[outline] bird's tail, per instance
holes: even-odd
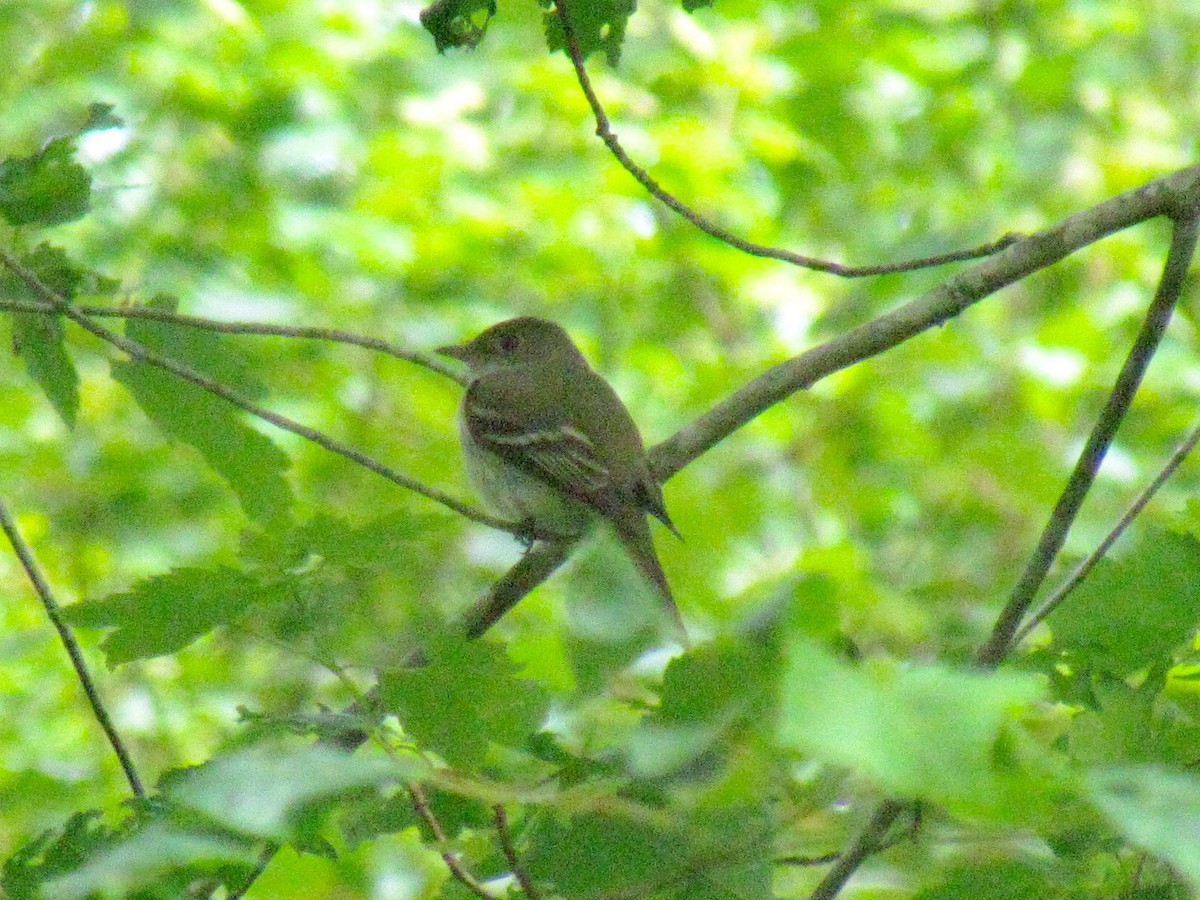
[[[691,648],[690,640],[654,546],[648,522],[644,513],[639,510],[611,521],[616,534],[637,568],[658,592],[664,607],[674,623],[684,648]]]

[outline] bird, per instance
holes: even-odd
[[[653,587],[687,647],[688,634],[653,543],[647,516],[652,515],[677,537],[681,535],[667,512],[661,487],[651,468],[640,433],[629,411],[608,382],[593,370],[562,326],[542,318],[524,316],[499,322],[466,343],[439,347],[436,351],[465,363],[472,376],[459,409],[458,426],[468,476],[490,511],[519,524],[527,546],[537,539],[570,540],[582,536],[595,521],[607,522],[640,573]]]

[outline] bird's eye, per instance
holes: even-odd
[[[500,348],[503,353],[510,354],[516,351],[519,345],[519,339],[517,335],[513,334],[506,334],[501,336],[500,341]]]

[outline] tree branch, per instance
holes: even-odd
[[[1200,422],[1193,427],[1185,439],[1176,449],[1155,477],[1138,495],[1118,521],[1096,548],[1084,559],[1076,567],[1064,581],[1023,624],[1013,637],[1012,644],[1017,645],[1027,636],[1084,581],[1098,562],[1126,530],[1179,466],[1200,442]]]
[[[429,354],[405,349],[384,340],[337,329],[306,326],[291,326],[245,321],[228,321],[189,315],[143,306],[81,305],[73,306],[78,312],[91,317],[112,317],[153,320],[219,333],[264,336],[276,336],[318,340],[351,345],[378,351],[399,359],[421,366],[465,385],[470,381],[466,374]],[[60,311],[51,304],[17,300],[0,300],[0,310],[27,313],[58,315]]]
[[[1113,233],[1154,217],[1173,214],[1176,207],[1195,202],[1200,195],[1200,166],[1192,166],[1085,210],[1046,230],[1031,235],[997,255],[972,266],[897,309],[769,369],[651,451],[652,463],[664,480],[773,405],[826,376],[878,354],[956,316],[993,293]]]
[[[449,849],[449,841],[441,825],[429,806],[427,798],[419,784],[413,783],[406,786],[414,809],[433,834],[439,846],[438,850],[453,877],[471,892],[483,900],[495,900],[495,896],[486,890],[478,880],[463,868],[461,864]]]
[[[905,272],[990,256],[1021,240],[1021,235],[1010,233],[993,242],[974,248],[893,263],[864,266],[850,266],[748,241],[719,226],[668,192],[644,169],[629,156],[612,130],[608,117],[593,88],[568,8],[576,0],[556,0],[557,11],[564,33],[567,52],[578,81],[596,122],[596,133],[619,163],[650,194],[704,233],[751,256],[777,260],[804,268],[846,278],[857,278]]]
[[[212,394],[277,427],[294,434],[348,459],[398,485],[435,501],[468,518],[498,529],[517,534],[521,527],[488,515],[438,489],[425,485],[382,464],[357,450],[323,433],[252,402],[216,381],[135,341],[118,334],[92,320],[43,283],[38,276],[5,251],[0,250],[0,262],[12,271],[43,301],[93,335],[125,352],[134,359],[164,370]]]
[[[1109,235],[1156,216],[1169,215],[1200,203],[1200,166],[1193,166],[1118,196],[1072,216],[1057,225],[1030,236],[997,255],[972,266],[907,304],[769,369],[648,452],[653,470],[662,482],[778,402],[829,375],[881,353],[957,315],[993,293]],[[538,544],[490,591],[480,598],[464,620],[468,635],[480,635],[560,565],[570,547]]]
[[[1155,296],[1114,386],[1026,567],[995,624],[991,636],[977,654],[977,662],[984,667],[994,667],[1008,654],[1014,633],[1043,583],[1091,487],[1108,448],[1129,407],[1164,333],[1178,299],[1195,250],[1200,219],[1192,213],[1175,219],[1171,244]]]
[[[139,798],[145,798],[145,791],[131,756],[110,718],[87,666],[81,648],[72,631],[61,616],[61,609],[35,559],[4,502],[0,498],[0,529],[3,530],[67,652],[93,714],[106,736],[119,762],[132,791]]]
[[[528,900],[540,900],[540,894],[535,888],[528,874],[521,865],[509,828],[506,812],[502,804],[493,804],[493,810],[494,818],[501,846],[513,874]]]
[[[809,900],[832,900],[862,863],[882,845],[890,827],[908,805],[904,801],[889,799],[881,802],[848,846],[841,854],[811,895]]]

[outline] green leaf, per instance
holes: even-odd
[[[957,671],[944,666],[915,667],[903,670],[873,671],[841,663],[818,644],[805,638],[794,638],[784,674],[778,735],[783,744],[830,762],[859,770],[896,795],[936,800],[973,813],[994,810],[1007,794],[999,790],[1002,784],[995,760],[1002,745],[1003,728],[1015,713],[1037,699],[1040,693],[1035,677],[1004,671],[985,673]]]
[[[30,376],[42,389],[65,424],[70,428],[74,427],[80,402],[78,376],[65,344],[65,332],[61,317],[55,314],[13,313],[13,349],[22,358]],[[44,243],[22,258],[22,262],[48,287],[69,302],[84,276],[59,249]],[[0,277],[0,296],[43,302],[16,274],[6,270]]]
[[[1068,650],[1082,665],[1120,675],[1133,673],[1167,657],[1193,635],[1200,620],[1200,543],[1189,535],[1157,530],[1146,533],[1120,562],[1102,561],[1082,586],[1048,617],[1056,646]]]
[[[152,350],[172,358],[236,391],[246,399],[256,400],[267,396],[269,388],[257,374],[255,364],[232,344],[229,336],[167,321],[131,318],[125,324],[125,336]],[[175,312],[178,306],[178,299],[168,294],[158,294],[146,305],[152,309]]]
[[[526,870],[534,879],[550,882],[557,893],[573,898],[586,898],[619,892],[659,880],[664,873],[678,870],[682,859],[686,859],[686,844],[680,836],[658,830],[644,824],[588,812],[567,822],[546,818],[534,830],[529,842],[532,849],[523,860]]]
[[[246,573],[226,567],[181,569],[141,582],[129,591],[64,607],[62,616],[72,624],[84,627],[116,627],[101,644],[110,665],[175,652],[218,626],[237,619],[253,604],[278,600],[282,594],[283,586],[264,584]]]
[[[441,53],[450,48],[459,47],[473,48],[479,44],[485,35],[490,18],[496,14],[495,0],[437,0],[421,11],[419,18],[422,25],[434,38],[437,51]]]
[[[155,821],[97,853],[76,869],[47,883],[42,896],[65,900],[81,900],[99,897],[123,898],[131,896],[140,888],[163,887],[161,883],[167,874],[209,871],[220,865],[232,863],[244,866],[252,864],[261,853],[260,848],[219,836],[194,832],[164,821]]]
[[[584,59],[594,52],[603,51],[610,65],[616,65],[619,60],[629,17],[636,11],[636,0],[575,0],[566,5],[571,24]],[[567,49],[566,35],[557,9],[545,13],[545,25],[547,45],[550,52]]]
[[[423,667],[387,672],[379,681],[385,706],[398,716],[404,728],[423,748],[438,752],[452,765],[476,770],[481,764],[489,742],[510,746],[523,744],[542,723],[548,706],[548,697],[536,683],[516,677],[518,668],[500,646],[484,641],[471,642],[444,634],[429,641],[425,651],[430,662]]]
[[[1019,861],[1002,861],[998,862],[966,865],[950,872],[942,883],[935,887],[924,889],[913,900],[1006,900],[1040,900],[1051,895],[1051,886],[1045,873],[1035,866]]]
[[[701,722],[711,724],[735,719],[755,723],[771,719],[778,699],[776,685],[779,667],[779,653],[775,648],[761,642],[735,638],[725,638],[709,642],[671,661],[664,675],[660,707],[657,717],[666,722]]]
[[[1200,812],[1200,777],[1154,765],[1137,766],[1108,767],[1095,770],[1086,778],[1086,788],[1091,800],[1116,828],[1134,842],[1169,863],[1200,892]]]
[[[114,105],[106,103],[94,102],[89,105],[87,118],[79,132],[81,134],[93,131],[97,131],[123,127],[125,122],[113,112]]]
[[[30,842],[20,847],[5,861],[0,883],[6,897],[16,900],[33,900],[43,895],[41,889],[44,882],[77,868],[89,857],[112,842],[112,832],[100,822],[101,812],[96,809],[73,814],[57,835],[52,831],[46,831]]]
[[[298,558],[315,555],[350,569],[373,570],[386,569],[401,564],[405,555],[411,554],[414,543],[422,540],[428,529],[440,521],[431,516],[406,510],[400,510],[362,524],[355,524],[336,516],[319,514],[295,527],[287,536],[288,549]]]
[[[778,694],[779,652],[770,643],[740,637],[719,639],[699,646],[692,651],[671,661],[664,674],[660,703],[657,711],[644,719],[626,740],[626,750],[631,768],[639,777],[650,778],[659,777],[682,769],[716,747],[723,733],[730,729],[769,729],[774,721]]]
[[[36,225],[43,226],[61,224],[81,217],[88,211],[91,181],[85,169],[74,160],[75,144],[72,138],[57,138],[35,153],[25,157],[13,157],[0,162],[0,214],[13,226]]]
[[[205,816],[213,822],[240,834],[278,840],[292,836],[314,803],[364,788],[382,785],[420,774],[424,767],[412,757],[403,760],[355,755],[316,745],[293,747],[267,744],[219,756],[204,765],[175,776],[164,790],[175,802]]]
[[[238,410],[223,400],[158,368],[136,361],[112,363],[112,376],[131,393],[148,417],[173,438],[194,447],[206,461],[233,489],[247,515],[258,520],[269,520],[286,513],[292,502],[291,491],[283,474],[290,464],[288,456],[267,437],[244,423]]]

